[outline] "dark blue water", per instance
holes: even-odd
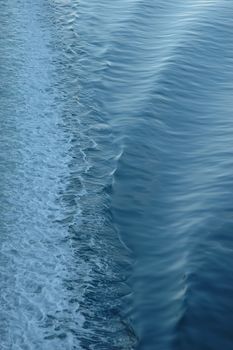
[[[0,350],[207,350],[233,350],[233,204],[232,200],[233,182],[233,2],[229,0],[189,0],[185,1],[107,0],[7,0],[0,3],[0,233]]]

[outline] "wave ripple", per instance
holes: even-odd
[[[143,0],[88,1],[80,0],[13,0],[0,3],[0,20],[3,26],[0,41],[1,118],[0,159],[1,178],[0,189],[1,234],[0,249],[0,326],[1,348],[8,350],[60,349],[153,350],[207,350],[232,349],[233,293],[232,268],[232,207],[233,159],[231,155],[233,132],[231,95],[233,91],[233,2],[226,0],[149,1]]]

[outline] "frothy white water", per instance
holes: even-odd
[[[103,174],[95,174],[95,160],[88,156],[88,151],[99,152],[100,145],[90,136],[84,134],[89,125],[80,126],[79,85],[77,79],[80,69],[74,70],[78,59],[69,34],[72,29],[72,23],[77,17],[77,12],[68,8],[68,18],[63,7],[70,2],[56,2],[61,8],[54,8],[45,1],[36,3],[31,0],[22,0],[0,5],[1,11],[0,17],[4,26],[5,36],[1,38],[4,67],[0,73],[5,89],[1,97],[1,184],[1,231],[0,254],[1,267],[0,274],[0,301],[1,313],[0,324],[1,350],[36,349],[65,349],[98,348],[98,344],[112,342],[111,338],[106,340],[113,331],[119,333],[113,343],[123,341],[124,328],[118,316],[111,315],[109,310],[117,306],[117,291],[110,290],[111,280],[118,278],[106,253],[108,249],[112,260],[113,249],[101,237],[105,231],[114,233],[103,213],[108,206],[105,198],[98,193],[106,184],[105,178],[111,178],[112,165],[103,168]],[[63,23],[64,18],[67,28],[57,33],[56,29]],[[106,314],[112,319],[109,325]],[[126,348],[130,346],[126,340]],[[100,299],[104,295],[105,300]]]

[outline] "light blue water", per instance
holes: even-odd
[[[0,176],[0,350],[81,350],[85,349],[124,350],[231,350],[233,346],[232,326],[233,320],[233,281],[232,276],[233,242],[232,238],[233,216],[232,198],[233,178],[233,121],[232,117],[233,67],[233,3],[229,0],[146,1],[142,0],[90,1],[64,0],[7,0],[0,3]]]

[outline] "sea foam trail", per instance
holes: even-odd
[[[79,311],[79,303],[72,304],[73,292],[66,287],[66,279],[74,280],[77,273],[74,269],[75,263],[66,228],[58,222],[69,214],[61,206],[59,193],[63,191],[69,159],[68,150],[63,131],[58,127],[59,116],[52,88],[54,82],[51,78],[53,72],[52,55],[47,46],[49,38],[46,28],[39,25],[38,13],[42,7],[29,1],[5,3],[1,16],[3,23],[9,30],[2,40],[7,41],[3,52],[10,55],[10,61],[6,60],[3,64],[9,72],[6,89],[7,97],[2,102],[2,126],[3,136],[2,143],[8,152],[1,152],[1,161],[3,178],[1,196],[2,235],[1,246],[1,348],[6,349],[34,349],[39,348],[50,349],[55,346],[59,349],[71,349],[74,343],[72,329],[76,330],[82,326],[83,318]],[[88,276],[89,266],[82,264]]]
[[[0,72],[3,88],[1,95],[1,155],[0,162],[2,179],[1,184],[1,236],[0,253],[1,265],[0,286],[1,290],[0,301],[1,310],[0,327],[2,349],[107,349],[132,348],[135,341],[127,323],[121,320],[121,296],[129,292],[125,283],[129,259],[122,249],[111,221],[111,214],[109,210],[109,189],[115,165],[120,150],[117,146],[112,151],[107,147],[111,139],[111,133],[107,124],[98,115],[90,86],[84,86],[84,77],[88,78],[88,72],[81,74],[85,64],[89,68],[88,55],[78,43],[77,33],[78,6],[76,2],[8,1],[1,4],[1,19],[4,34],[1,38],[1,49],[3,64]]]

